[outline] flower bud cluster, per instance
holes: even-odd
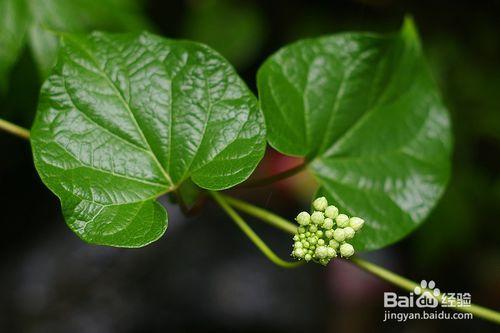
[[[339,255],[344,258],[350,258],[355,252],[353,246],[347,241],[354,237],[356,232],[360,230],[364,224],[364,220],[358,217],[349,217],[344,214],[340,214],[338,208],[332,205],[328,205],[327,199],[323,196],[314,200],[312,205],[313,209],[312,213],[304,212],[299,213],[295,219],[299,225],[297,232],[293,237],[294,243],[291,255],[298,260],[313,261],[327,266],[328,262]]]

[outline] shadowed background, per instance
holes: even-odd
[[[129,250],[90,246],[80,241],[64,224],[57,199],[42,185],[32,165],[29,144],[19,139],[0,132],[0,205],[1,211],[0,332],[307,332],[419,331],[436,332],[446,328],[473,331],[493,331],[496,327],[482,320],[392,322],[384,323],[383,292],[395,289],[347,263],[335,262],[324,268],[312,265],[294,270],[283,270],[268,262],[220,210],[209,202],[199,217],[187,219],[167,201],[170,224],[165,237],[143,249]],[[280,47],[296,39],[349,30],[397,31],[405,14],[412,14],[420,31],[425,52],[452,116],[455,141],[452,179],[443,198],[426,223],[409,237],[386,249],[366,254],[367,258],[415,280],[433,279],[442,291],[471,292],[473,302],[493,308],[500,309],[500,255],[499,251],[500,151],[500,4],[492,0],[462,4],[452,1],[435,2],[382,0],[339,1],[239,1],[235,0],[185,1],[144,0],[144,8],[157,33],[174,38],[187,38],[207,43],[227,57],[254,91],[255,73],[264,59]],[[39,86],[36,69],[29,51],[25,50],[11,74],[9,92],[0,99],[0,116],[29,128],[33,118]],[[235,194],[290,218],[307,206],[314,189],[312,178],[301,174],[274,186],[251,191],[241,189]],[[248,219],[265,240],[283,256],[288,255],[291,242],[289,236]],[[297,161],[269,151],[257,172],[263,175],[291,168]]]

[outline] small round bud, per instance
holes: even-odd
[[[319,230],[316,232],[316,236],[318,237],[322,237],[323,235],[323,231]]]
[[[321,264],[325,266],[329,263],[329,259],[325,258],[326,259],[320,259],[319,263],[320,261],[320,265]]]
[[[355,233],[354,229],[350,227],[347,227],[343,229],[346,235],[346,239],[352,239],[354,237]]]
[[[302,234],[306,232],[306,229],[304,227],[300,227],[297,229],[299,234]]]
[[[334,249],[338,249],[340,245],[338,241],[337,243],[337,241],[332,239],[332,240],[329,241],[329,246],[333,248]]]
[[[311,220],[314,224],[319,225],[321,225],[323,223],[324,219],[324,214],[322,212],[316,211],[311,216]]]
[[[312,225],[309,227],[309,231],[312,233],[314,233],[318,230],[316,225]]]
[[[315,236],[308,238],[309,243],[314,245],[315,244],[316,244],[318,240],[317,237],[313,237]]]
[[[328,256],[330,258],[336,257],[337,253],[336,255],[336,250],[333,248],[329,246],[328,248],[327,246],[327,250]]]
[[[305,234],[304,234],[300,234],[299,237],[301,240],[307,237],[306,236]]]
[[[325,241],[323,239],[319,239],[317,243],[319,246],[325,245]]]
[[[328,251],[326,246],[320,246],[318,247],[317,247],[315,252],[315,256],[320,259],[326,258],[328,254]]]
[[[299,235],[294,235],[293,240],[295,241],[299,241],[300,238]]]
[[[306,261],[310,261],[312,258],[311,254],[307,253],[308,254],[305,254],[304,258]]]
[[[294,247],[295,248],[302,248],[303,246],[303,244],[299,241],[297,242],[295,242]]]
[[[302,244],[303,248],[307,248],[306,249],[310,247],[310,246],[309,242],[305,241],[303,241]]]
[[[340,242],[344,241],[346,237],[346,235],[343,229],[341,228],[337,228],[339,229],[334,230],[333,238],[337,241]]]
[[[347,258],[351,257],[354,253],[355,252],[353,247],[352,245],[348,243],[345,243],[340,246],[340,253],[342,257]]]
[[[319,197],[313,201],[313,208],[318,211],[323,211],[327,208],[328,204],[327,199],[324,197]]]
[[[299,225],[304,226],[310,224],[311,218],[311,216],[306,212],[302,212],[298,214],[295,220],[297,221]]]
[[[349,218],[348,216],[344,214],[341,214],[336,217],[337,226],[341,228],[347,227],[349,224]]]
[[[294,250],[293,253],[294,256],[299,258],[303,258],[305,254],[305,250],[301,248],[298,248]]]
[[[323,224],[323,228],[327,230],[332,229],[334,224],[333,220],[330,218],[325,218]]]
[[[334,231],[330,229],[331,230],[326,230],[324,234],[325,234],[325,236],[329,239],[333,238],[334,232]]]
[[[305,232],[305,236],[308,237],[312,236],[311,235],[311,232],[307,231],[309,232]]]
[[[339,212],[338,208],[332,205],[330,206],[328,206],[325,210],[325,216],[331,219],[335,219],[338,216]]]
[[[353,228],[354,231],[358,231],[359,230],[363,227],[364,223],[364,220],[358,217],[352,217],[351,219],[350,217],[349,224],[351,228]]]

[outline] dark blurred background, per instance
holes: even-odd
[[[297,332],[376,331],[437,332],[447,328],[462,331],[498,331],[498,327],[481,320],[383,322],[383,291],[396,289],[349,264],[338,261],[324,268],[311,265],[293,271],[278,268],[265,259],[221,211],[209,203],[198,217],[187,219],[169,203],[170,226],[165,236],[150,246],[136,251],[85,245],[64,225],[57,199],[41,183],[33,167],[28,143],[0,132],[0,219],[1,223],[0,304],[0,332]],[[404,240],[386,249],[362,255],[413,280],[433,279],[441,290],[472,293],[472,302],[500,310],[500,255],[499,250],[500,178],[500,1],[408,1],[386,0],[331,1],[238,1],[234,0],[180,1],[145,0],[143,6],[157,33],[174,38],[187,38],[207,43],[225,55],[236,67],[251,88],[255,90],[255,75],[260,63],[278,48],[296,39],[348,30],[393,31],[398,29],[405,14],[413,15],[421,34],[426,54],[452,116],[455,141],[452,179],[442,200],[423,227]],[[33,119],[40,78],[27,48],[11,73],[9,92],[0,99],[0,116],[27,127]],[[254,191],[240,190],[235,194],[290,218],[298,210],[307,206],[315,187],[309,176],[303,174],[275,186]],[[290,237],[249,219],[261,235],[284,257],[289,253]],[[289,168],[295,162],[270,151],[259,169],[261,175]]]

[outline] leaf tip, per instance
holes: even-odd
[[[403,23],[400,30],[402,35],[408,38],[417,39],[418,39],[418,33],[415,22],[412,15],[408,14],[406,14],[404,18]]]

